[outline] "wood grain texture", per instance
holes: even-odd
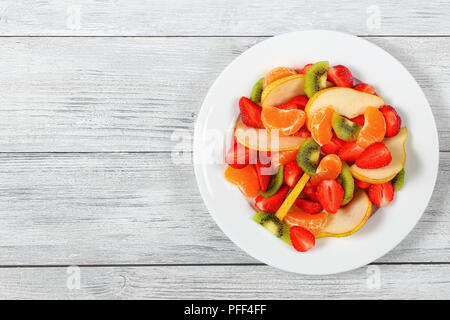
[[[198,192],[193,172],[190,165],[172,165],[169,153],[39,154],[2,154],[0,157],[0,247],[1,265],[115,264],[163,264],[258,263],[228,239],[220,230],[207,211]],[[449,262],[449,240],[450,220],[448,214],[450,194],[448,181],[450,177],[450,153],[441,153],[441,168],[436,188],[430,204],[417,226],[401,244],[377,262]]]
[[[391,35],[418,34],[425,35],[450,34],[450,5],[446,0],[397,2],[386,0],[372,1],[366,0],[356,1],[303,1],[287,0],[283,1],[255,0],[246,1],[234,0],[173,0],[169,1],[159,0],[148,1],[142,0],[129,1],[125,0],[101,1],[83,0],[69,2],[53,0],[22,2],[11,0],[3,0],[0,6],[0,35],[20,35],[76,35],[91,36],[95,35],[134,36],[246,35],[257,36],[278,34],[291,31],[306,29],[324,29],[339,30],[361,35],[376,34]]]
[[[192,133],[197,114],[207,91],[224,67],[245,50],[261,40],[261,38],[0,38],[1,51],[0,56],[0,81],[2,106],[0,110],[0,152],[55,152],[170,151],[177,149],[191,150],[191,140],[187,139],[181,143],[174,143],[172,136],[175,130],[179,130],[188,137]],[[450,99],[450,38],[439,37],[435,38],[368,38],[389,52],[406,66],[422,87],[432,107],[439,131],[441,151],[450,151],[450,109],[447,104]]]
[[[21,299],[29,298],[62,299],[239,299],[380,299],[448,299],[450,295],[450,287],[447,281],[450,265],[407,265],[380,265],[362,268],[342,274],[327,276],[306,276],[283,272],[267,266],[186,266],[130,267],[80,267],[80,289],[69,289],[67,283],[69,278],[70,288],[74,288],[69,277],[77,271],[63,267],[53,268],[0,268],[0,299]],[[379,274],[379,289],[373,284]]]

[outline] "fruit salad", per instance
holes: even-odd
[[[304,252],[314,248],[316,238],[349,236],[361,229],[371,215],[374,208],[388,205],[394,198],[395,193],[402,188],[405,177],[404,167],[406,158],[404,145],[407,137],[407,127],[401,127],[401,118],[393,106],[388,105],[375,91],[374,87],[366,83],[355,83],[351,71],[343,65],[330,66],[327,60],[308,65],[300,69],[281,67],[273,69],[255,83],[248,97],[240,97],[239,102],[240,115],[235,125],[232,145],[226,155],[225,179],[238,187],[255,211],[253,220],[298,251]]]

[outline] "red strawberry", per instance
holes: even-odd
[[[298,108],[297,104],[293,103],[292,103],[288,101],[288,102],[281,104],[277,106],[276,107],[280,109],[287,110],[289,110],[298,109]]]
[[[342,65],[338,65],[328,69],[327,78],[335,84],[336,86],[341,87],[347,87],[352,88],[353,86],[353,78],[351,73],[349,69],[346,67]]]
[[[330,142],[322,146],[321,145],[321,150],[326,154],[338,154],[339,150],[342,148],[345,143],[346,142],[333,135],[333,136],[330,141]]]
[[[255,205],[258,210],[269,213],[273,213],[277,211],[283,202],[289,190],[288,186],[282,186],[278,192],[274,195],[272,197],[266,198],[264,196],[260,195],[255,199]]]
[[[384,143],[380,142],[375,142],[365,149],[361,154],[356,160],[355,164],[359,167],[365,169],[375,169],[383,167],[387,165],[391,162],[392,158],[391,154],[387,147],[386,147]]]
[[[308,181],[305,186],[303,190],[303,193],[306,197],[315,202],[317,202],[319,201],[316,195],[316,189],[311,182],[312,181]]]
[[[305,74],[307,71],[313,64],[308,64],[304,66],[299,72],[299,74]]]
[[[368,188],[371,184],[367,182],[362,181],[355,179],[354,178],[355,183],[362,189],[364,189]]]
[[[311,214],[316,214],[322,212],[323,209],[321,204],[319,202],[315,202],[304,199],[301,199],[299,198],[295,200],[295,204],[301,209],[305,212]]]
[[[353,89],[364,92],[371,94],[376,95],[376,93],[374,89],[371,85],[369,85],[366,83],[359,83],[353,87]]]
[[[244,167],[249,164],[254,163],[257,155],[257,151],[246,147],[235,141],[234,144],[227,153],[225,158],[225,162],[232,167],[239,169]]]
[[[303,126],[303,127],[298,130],[300,131],[298,131],[294,134],[291,136],[296,136],[306,138],[304,139],[311,137],[311,134],[306,127],[307,126]]]
[[[356,144],[356,142],[346,142],[340,150],[339,149],[338,155],[341,159],[342,160],[348,162],[355,162],[357,158],[361,155],[364,150],[365,149],[361,147]]]
[[[397,135],[400,130],[401,124],[401,119],[394,108],[389,105],[385,105],[387,106],[384,106],[379,109],[382,113],[385,119],[386,125],[386,131],[385,136],[387,137],[391,137]]]
[[[290,233],[290,237],[292,244],[296,251],[305,252],[309,250],[315,246],[315,238],[313,234],[309,231],[299,226],[293,226],[292,228],[291,226],[289,233]]]
[[[257,104],[256,104],[249,99],[245,97],[241,97],[239,101],[239,106],[240,108],[242,121],[245,125],[258,128],[262,126],[261,116],[262,108]]]
[[[316,191],[316,195],[319,201],[322,206],[327,212],[332,214],[336,213],[339,209],[343,200],[344,196],[344,190],[342,186],[338,182],[334,180],[324,180],[319,183]]]
[[[380,184],[374,184],[370,186],[368,193],[370,199],[372,203],[373,203],[379,207],[389,204],[393,199],[394,197],[394,188],[391,182],[389,180],[388,182]]]
[[[271,166],[271,163],[263,164],[259,161],[255,164],[255,168],[258,176],[261,191],[265,192],[266,191],[271,178],[271,175],[264,171],[268,171]]]
[[[351,119],[350,120],[361,125],[362,126],[364,126],[365,122],[365,120],[364,115],[360,115],[356,117]]]
[[[303,173],[303,171],[298,165],[296,160],[295,160],[286,164],[284,168],[284,180],[287,185],[292,188],[294,188]]]
[[[287,102],[297,104],[299,107],[299,109],[304,109],[309,100],[306,95],[299,95],[301,96],[297,96],[292,98]]]
[[[303,110],[306,105],[308,101],[308,99],[306,96],[300,95],[302,96],[297,96],[290,99],[288,102],[278,105],[277,108],[286,110],[297,109],[301,109]]]

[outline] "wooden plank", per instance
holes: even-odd
[[[190,165],[176,165],[171,162],[169,153],[40,154],[29,153],[1,154],[0,159],[0,247],[1,265],[118,264],[157,264],[258,263],[230,241],[220,230],[208,213],[197,190],[194,174]],[[448,213],[450,206],[450,191],[448,181],[450,177],[450,153],[441,153],[441,170],[432,200],[422,219],[410,235],[390,253],[378,260],[378,262],[450,262],[449,236],[450,224]]]
[[[373,34],[394,35],[414,34],[431,35],[450,33],[450,23],[448,19],[450,8],[448,0],[395,2],[387,0],[372,1],[362,0],[357,2],[349,0],[336,2],[322,0],[306,2],[291,0],[275,2],[271,0],[252,0],[248,1],[230,0],[195,0],[191,1],[177,0],[166,1],[162,0],[147,1],[143,0],[119,0],[103,2],[88,0],[65,2],[54,0],[22,3],[12,0],[4,0],[0,6],[0,35],[81,35],[85,36],[102,35],[150,36],[185,35],[249,35],[253,36],[272,35],[302,29],[324,29],[339,30],[361,35]]]
[[[448,299],[450,295],[450,286],[448,285],[449,265],[407,265],[381,265],[365,267],[346,273],[327,276],[306,276],[283,272],[267,266],[197,266],[113,267],[93,267],[23,268],[0,268],[0,299],[25,299],[29,298],[52,299],[224,299],[390,299]],[[77,289],[77,275],[79,275],[79,289]]]
[[[224,67],[245,50],[261,40],[261,38],[0,38],[1,51],[0,56],[0,97],[2,104],[0,111],[0,152],[72,152],[125,151],[171,151],[177,148],[191,150],[191,140],[175,144],[171,138],[174,130],[181,130],[186,137],[192,133],[197,113],[209,88]],[[408,68],[424,90],[433,108],[441,139],[441,151],[450,151],[450,109],[447,104],[450,99],[450,38],[368,38],[390,52]]]

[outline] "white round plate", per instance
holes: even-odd
[[[244,52],[225,68],[208,92],[199,114],[194,134],[194,166],[199,190],[210,213],[218,225],[230,239],[251,256],[269,265],[287,271],[305,274],[331,274],[351,270],[365,265],[379,258],[398,245],[415,226],[426,208],[432,193],[437,175],[439,158],[438,137],[434,119],[429,105],[420,87],[408,71],[390,54],[366,40],[347,34],[331,31],[314,30],[283,34],[261,42]],[[348,237],[318,239],[314,248],[306,253],[298,252],[251,220],[255,212],[237,188],[226,181],[223,174],[225,166],[222,152],[226,151],[225,143],[230,136],[239,112],[238,101],[241,96],[249,96],[254,83],[272,68],[279,66],[301,68],[306,63],[328,60],[331,65],[343,64],[351,70],[355,78],[372,85],[380,96],[398,111],[402,118],[402,126],[407,126],[409,133],[406,145],[407,156],[406,165],[406,178],[404,188],[396,194],[393,202],[379,209],[357,233]],[[204,155],[212,150],[220,152],[208,160]]]

